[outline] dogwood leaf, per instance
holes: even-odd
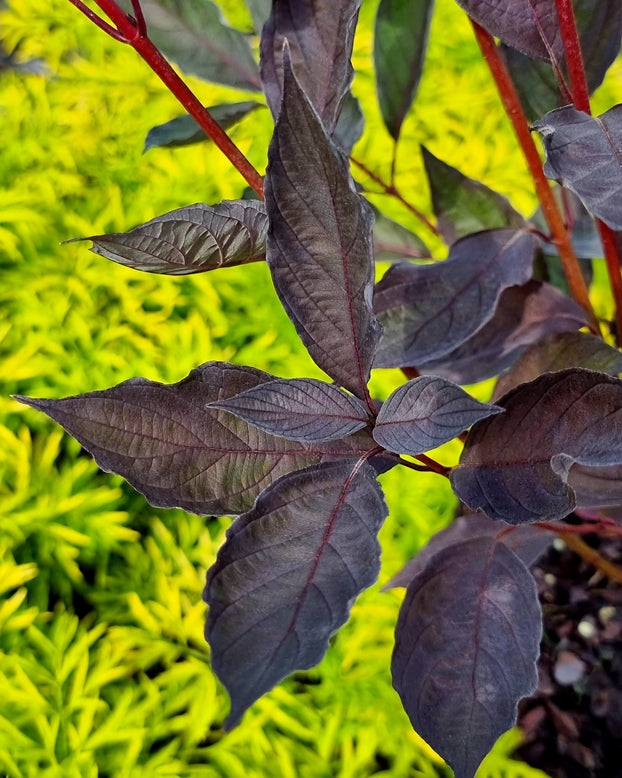
[[[466,11],[471,18],[504,43],[528,55],[539,59],[550,60],[549,47],[558,62],[562,58],[564,51],[556,8],[555,0],[495,0],[494,4],[488,0],[457,0],[458,4]],[[548,48],[543,39],[548,43]]]
[[[249,509],[260,492],[280,475],[328,460],[359,457],[377,446],[370,435],[363,431],[338,442],[310,445],[271,436],[229,413],[207,407],[211,404],[273,379],[271,375],[255,369],[212,361],[199,367],[178,383],[168,385],[140,378],[131,379],[109,389],[57,400],[17,397],[20,401],[46,413],[82,444],[103,470],[121,475],[156,507],[180,507],[201,515],[239,514]]]
[[[227,411],[271,434],[297,441],[310,442],[333,440],[345,437],[365,427],[369,421],[369,411],[362,401],[333,385],[314,379],[278,379],[249,389],[226,400],[213,403],[209,406]]]
[[[511,205],[506,198],[478,181],[468,177],[455,168],[437,158],[426,148],[422,146],[422,154],[426,173],[429,182],[433,207],[443,238],[448,245],[453,244],[457,239],[482,230],[499,227],[513,227],[520,228],[525,226],[525,220]]]
[[[482,510],[493,519],[501,519],[513,524],[543,520],[561,519],[572,511],[575,505],[575,496],[568,482],[568,472],[574,463],[594,467],[622,465],[622,380],[578,367],[553,373],[546,373],[530,383],[522,384],[497,401],[506,413],[480,421],[470,431],[458,466],[453,469],[450,478],[455,493],[471,510]]]
[[[584,332],[566,332],[550,336],[531,346],[497,382],[493,397],[499,398],[520,384],[535,380],[541,373],[558,371],[572,367],[581,367],[615,376],[622,372],[622,355],[619,350],[607,344],[599,337]]]
[[[393,139],[398,140],[402,124],[414,100],[422,74],[426,55],[430,26],[435,0],[380,0],[375,21],[374,48],[374,58],[376,78],[376,87],[381,113],[386,126]]]
[[[498,737],[515,723],[518,700],[534,691],[537,680],[536,664],[541,633],[541,613],[534,579],[520,559],[503,544],[485,536],[456,543],[432,555],[421,573],[410,582],[398,620],[392,666],[393,682],[414,728],[451,766],[457,778],[473,778],[478,766]]]
[[[182,114],[165,123],[152,127],[147,133],[143,153],[154,147],[171,147],[184,146],[200,142],[210,141],[209,137],[190,114]],[[245,101],[241,102],[219,104],[206,107],[213,119],[225,130],[232,127],[253,111],[264,106],[260,103],[253,101]]]
[[[432,557],[441,550],[479,537],[496,538],[497,542],[502,543],[518,556],[528,568],[535,563],[551,544],[553,539],[551,533],[529,524],[511,527],[511,531],[505,531],[504,522],[495,521],[482,514],[468,514],[457,517],[445,528],[433,536],[423,548],[405,564],[403,568],[384,585],[383,591],[399,587],[407,587],[416,575],[424,571]]]
[[[373,236],[375,258],[376,262],[393,262],[410,258],[430,258],[431,254],[429,249],[419,236],[383,214],[379,210],[372,206],[375,216]]]
[[[227,728],[234,726],[247,708],[294,670],[308,669],[320,661],[327,650],[329,639],[347,620],[353,602],[359,593],[376,581],[380,567],[380,550],[377,534],[388,512],[382,493],[372,468],[364,462],[345,462],[324,464],[284,476],[261,494],[252,510],[238,518],[231,527],[215,564],[208,573],[204,597],[209,606],[205,637],[211,645],[213,669],[231,696],[231,711],[226,723]]]
[[[184,72],[210,81],[245,90],[257,91],[262,88],[257,65],[247,39],[241,32],[230,27],[224,22],[220,9],[210,0],[186,0],[182,3],[175,0],[140,0],[147,24],[150,39],[163,54],[175,62]]]
[[[283,96],[284,69],[283,58],[284,41],[288,42],[292,67],[301,88],[324,123],[327,133],[331,135],[336,126],[342,107],[352,81],[353,71],[350,59],[361,0],[273,0],[271,15],[262,32],[260,51],[261,55],[261,75],[268,104],[276,121],[280,113]]]
[[[544,171],[548,177],[561,183],[577,195],[589,211],[616,230],[622,230],[622,211],[619,206],[622,189],[622,170],[620,163],[622,152],[622,105],[617,105],[597,118],[577,110],[571,105],[550,112],[531,126],[541,134],[546,156]]]
[[[285,66],[283,105],[268,152],[269,162],[265,185],[266,205],[270,221],[267,245],[267,259],[277,293],[304,344],[317,365],[338,383],[360,397],[366,396],[366,387],[381,330],[372,310],[373,270],[372,232],[373,215],[366,201],[352,189],[347,158],[334,145],[325,132],[321,121],[299,86],[287,60]]]
[[[589,323],[584,309],[571,299],[549,284],[537,282],[532,280],[521,286],[510,287],[502,292],[493,318],[458,348],[437,360],[431,360],[418,367],[422,373],[440,375],[458,384],[470,384],[485,380],[498,374],[513,363],[526,347],[552,333],[578,330]]]
[[[394,391],[381,407],[373,432],[374,439],[382,446],[393,452],[416,456],[439,446],[455,437],[477,421],[503,411],[496,406],[478,402],[457,385],[437,376],[422,376],[409,381]]]
[[[74,239],[93,241],[92,251],[116,262],[141,271],[173,275],[181,275],[209,271],[220,267],[244,264],[264,260],[268,220],[263,203],[248,200],[222,202],[214,206],[198,204],[181,208],[156,218],[125,233],[117,233]]]
[[[374,365],[378,367],[394,367],[415,366],[448,354],[462,344],[492,318],[501,292],[507,287],[525,283],[530,277],[537,240],[531,233],[509,229],[498,229],[479,232],[461,239],[452,246],[447,260],[432,265],[394,264],[375,287],[374,310],[384,328],[384,335]]]

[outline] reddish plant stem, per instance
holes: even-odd
[[[591,325],[595,332],[600,332],[597,320],[591,305],[587,285],[583,276],[568,233],[548,180],[544,174],[541,159],[530,132],[528,123],[514,85],[502,59],[492,36],[477,23],[471,20],[477,41],[494,79],[501,99],[519,142],[524,155],[540,201],[543,213],[551,231],[555,243],[558,249],[570,291],[575,300],[584,308],[590,317]]]
[[[436,473],[445,477],[449,477],[449,473],[452,468],[444,466],[438,462],[424,454],[421,454],[414,457],[416,459],[427,466],[431,470]]]
[[[544,530],[558,534],[561,536],[587,534],[596,534],[609,537],[616,536],[622,536],[622,527],[608,522],[597,522],[573,525],[542,521],[540,522],[535,522],[534,525]]]
[[[135,22],[122,10],[114,0],[94,0],[99,7],[116,26],[116,30],[91,11],[79,0],[69,0],[99,27],[114,38],[130,44],[158,76],[188,112],[229,160],[256,193],[263,199],[263,178],[231,140],[174,70],[147,36],[146,27],[139,0],[132,0],[132,6],[137,17]]]
[[[386,194],[395,198],[400,202],[436,236],[440,236],[440,231],[437,226],[433,223],[421,212],[405,199],[393,183],[389,184],[385,182],[382,178],[372,171],[363,163],[351,156],[351,162],[382,188]]]
[[[605,558],[597,551],[586,543],[580,537],[564,532],[558,534],[563,539],[567,546],[611,580],[622,584],[622,569],[617,565]]]
[[[574,104],[576,109],[591,115],[591,109],[589,93],[579,37],[573,8],[571,0],[556,0],[556,5],[570,80]],[[612,293],[614,299],[616,316],[616,340],[619,344],[622,335],[622,275],[620,269],[620,257],[613,230],[601,220],[597,219],[597,225],[603,247]]]

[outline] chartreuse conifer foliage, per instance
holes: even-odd
[[[392,668],[394,685],[416,730],[443,756],[459,778],[470,778],[499,735],[514,724],[518,700],[534,691],[542,619],[530,567],[549,537],[534,522],[564,520],[576,507],[622,504],[622,387],[619,352],[580,330],[591,321],[582,307],[534,274],[534,260],[546,239],[500,195],[422,150],[438,231],[450,248],[447,260],[431,263],[412,259],[430,255],[422,241],[375,212],[351,176],[348,155],[360,134],[362,115],[352,92],[351,54],[361,0],[277,0],[247,4],[262,37],[258,64],[244,35],[225,25],[212,4],[144,0],[143,8],[152,40],[187,73],[256,92],[262,87],[275,123],[265,180],[265,203],[240,200],[183,207],[124,233],[91,237],[94,252],[140,271],[178,275],[265,260],[283,306],[310,355],[329,380],[279,378],[251,367],[208,361],[175,385],[135,378],[108,389],[56,400],[17,398],[55,419],[91,453],[102,469],[122,475],[155,506],[180,507],[197,514],[236,516],[204,589],[213,668],[232,698],[227,727],[235,726],[249,706],[293,671],[312,667],[322,659],[332,635],[347,621],[353,601],[379,576],[379,529],[390,514],[377,475],[401,463],[418,469],[435,466],[425,453],[469,431],[460,460],[448,473],[456,495],[471,512],[436,536],[393,582],[408,589],[397,625]],[[622,229],[622,113],[618,105],[599,118],[556,103],[558,92],[544,87],[568,66],[555,0],[458,0],[473,19],[502,42],[508,63],[523,55],[529,65],[520,70],[520,87],[551,110],[534,123],[547,151],[545,173],[573,191],[588,211],[615,229]],[[423,71],[434,0],[380,0],[374,54],[380,110],[390,136],[397,142]],[[575,0],[590,87],[598,86],[621,45],[622,6],[607,3],[607,46],[594,46],[593,18],[601,19],[598,0]],[[371,369],[385,367],[419,373],[381,402],[368,389]],[[196,126],[179,123],[150,132],[146,145],[196,143]],[[493,404],[478,402],[460,386],[503,372],[503,389]],[[375,245],[380,257],[400,257],[375,284]],[[233,121],[258,107],[250,102],[218,110]],[[581,222],[599,252],[595,223],[586,211]]]

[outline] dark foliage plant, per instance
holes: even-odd
[[[589,97],[621,50],[622,5],[600,0],[457,0],[470,17],[534,179],[542,208],[531,220],[518,213],[505,198],[422,149],[436,223],[421,218],[449,247],[448,259],[434,262],[422,240],[374,210],[351,174],[349,155],[362,130],[363,115],[350,90],[353,74],[350,58],[361,0],[249,0],[248,7],[260,36],[259,66],[245,35],[226,25],[210,1],[134,0],[125,8],[110,0],[97,0],[112,25],[77,0],[70,0],[106,32],[131,45],[158,72],[192,115],[151,130],[146,147],[214,140],[262,199],[191,205],[161,216],[127,233],[93,236],[93,252],[140,271],[180,275],[266,260],[280,300],[309,354],[330,380],[282,379],[250,367],[208,361],[175,385],[134,378],[109,389],[56,400],[17,398],[52,417],[84,446],[104,470],[120,474],[155,506],[180,507],[201,515],[235,516],[203,592],[209,608],[206,629],[214,670],[232,697],[226,727],[233,727],[254,702],[292,672],[317,665],[360,592],[377,581],[380,564],[379,530],[389,513],[377,476],[398,465],[435,472],[449,479],[464,514],[436,536],[388,585],[407,587],[397,625],[392,667],[394,685],[415,728],[447,761],[458,778],[471,778],[498,736],[515,722],[518,701],[535,690],[542,617],[531,566],[555,533],[622,533],[605,508],[622,505],[622,359],[613,342],[621,330],[622,290],[617,230],[622,229],[622,111],[617,105],[598,118],[591,116]],[[396,145],[424,68],[434,0],[381,0],[376,19],[374,54],[380,112]],[[187,72],[229,86],[264,92],[275,123],[264,182],[161,56],[161,51]],[[596,321],[581,260],[606,256],[617,323]],[[407,381],[382,402],[367,387],[372,368],[402,368]],[[459,436],[465,442],[459,462],[447,469],[426,453]],[[213,114],[227,127],[260,105],[253,101],[213,107]],[[478,402],[462,386],[500,375],[493,403]],[[564,290],[548,282],[541,270],[558,263],[565,273]],[[546,154],[544,169],[530,133],[540,134]],[[375,261],[394,261],[376,284]],[[557,195],[545,177],[559,183]]]

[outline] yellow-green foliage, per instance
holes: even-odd
[[[44,59],[45,75],[5,71],[0,80],[0,500],[0,774],[16,778],[155,778],[159,776],[245,778],[360,778],[366,775],[432,778],[447,775],[445,767],[413,733],[390,684],[389,659],[401,592],[380,593],[380,585],[450,519],[456,503],[445,482],[434,476],[393,471],[383,478],[392,512],[381,535],[384,549],[382,581],[361,597],[320,667],[294,676],[255,705],[238,729],[225,737],[221,727],[229,703],[209,669],[201,589],[228,522],[153,509],[121,479],[102,473],[80,447],[49,421],[9,399],[11,393],[55,397],[104,388],[135,375],[176,382],[201,361],[224,359],[289,376],[318,376],[279,305],[265,267],[257,265],[175,280],[137,273],[88,253],[85,243],[59,244],[72,237],[127,229],[178,206],[240,196],[245,184],[211,145],[141,153],[146,131],[180,112],[173,99],[130,49],[107,38],[64,0],[14,0],[0,15],[0,33],[8,50],[19,44],[19,57]],[[511,196],[516,206],[529,210],[535,203],[510,131],[466,23],[452,0],[441,0],[432,35],[431,58],[416,109],[406,122],[399,152],[398,184],[420,209],[429,210],[416,143],[425,142],[434,153]],[[364,105],[369,125],[354,155],[384,175],[392,148],[376,107],[371,63],[372,25],[377,2],[365,0],[357,43],[355,92]],[[271,125],[268,111],[255,113],[233,131],[235,140],[256,166],[263,170]],[[506,739],[489,758],[481,776],[535,778],[537,773],[507,759],[513,741]],[[222,88],[191,82],[205,104],[246,97]],[[384,396],[401,381],[394,371],[373,376],[375,394]],[[239,25],[250,24],[240,0],[221,3]],[[375,202],[407,225],[409,216],[398,204],[376,196]],[[458,452],[450,447],[439,455],[450,463]]]

